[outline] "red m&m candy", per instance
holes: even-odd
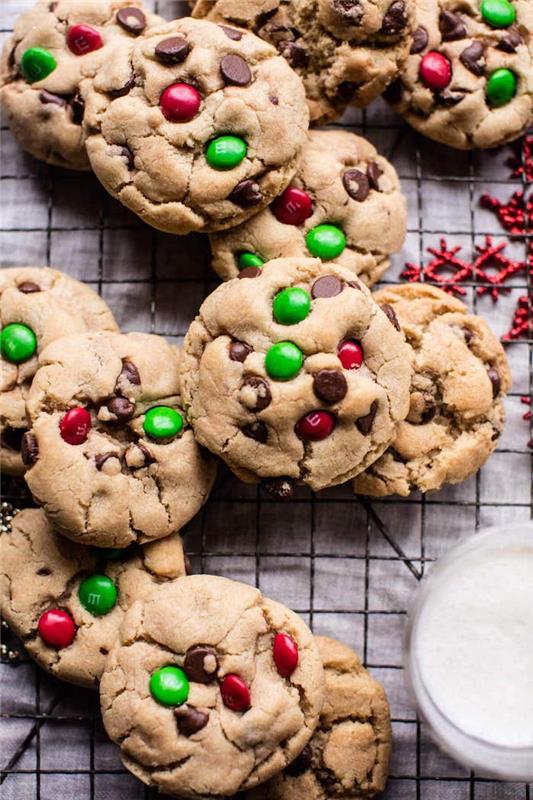
[[[76,55],[81,56],[93,51],[100,49],[103,45],[103,41],[99,32],[88,25],[80,24],[69,28],[67,34],[67,44],[72,53]]]
[[[335,419],[333,415],[326,411],[312,411],[300,419],[295,427],[295,431],[298,437],[304,440],[315,441],[319,441],[328,437],[332,432],[335,426]]]
[[[452,71],[450,62],[442,53],[435,51],[430,51],[421,60],[419,71],[420,77],[427,87],[435,91],[443,90],[450,83],[452,76]]]
[[[221,694],[224,704],[233,711],[245,711],[251,706],[251,698],[249,689],[242,679],[237,674],[228,674],[222,681],[220,685]]]
[[[59,422],[60,434],[64,441],[72,445],[77,445],[82,444],[86,440],[91,427],[91,417],[88,411],[80,406],[69,410]]]
[[[38,622],[38,631],[41,638],[48,645],[59,649],[64,648],[70,645],[75,637],[77,628],[71,616],[65,611],[58,609],[50,609],[42,614]]]
[[[296,226],[302,224],[313,212],[313,208],[311,199],[305,191],[295,187],[288,187],[272,204],[272,211],[276,218],[282,223]]]
[[[274,637],[273,650],[273,656],[275,664],[279,674],[283,677],[288,678],[294,671],[298,665],[299,657],[298,648],[296,643],[292,637],[285,633],[279,633]]]
[[[338,357],[344,368],[350,370],[357,369],[362,365],[364,358],[363,350],[360,344],[354,340],[344,340],[339,346],[337,352]]]
[[[194,118],[198,111],[201,103],[201,97],[198,91],[191,85],[184,83],[176,83],[166,88],[162,94],[160,100],[160,105],[162,112],[166,119],[172,122],[184,122],[189,121]]]

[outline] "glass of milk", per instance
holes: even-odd
[[[533,781],[533,523],[511,523],[504,528],[492,528],[468,538],[453,548],[435,565],[419,588],[408,622],[405,649],[406,673],[408,684],[421,716],[429,726],[438,744],[460,763],[479,772],[510,780]]]

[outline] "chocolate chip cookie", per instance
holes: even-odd
[[[117,326],[110,311],[105,303],[92,289],[60,272],[49,268],[20,267],[0,270],[0,340],[2,377],[0,388],[0,425],[2,470],[7,474],[22,474],[25,469],[20,450],[23,435],[27,428],[25,402],[37,365],[38,354],[50,343],[66,334],[87,331],[116,330]]]
[[[412,491],[424,492],[437,490],[445,484],[462,482],[477,471],[496,447],[504,422],[504,397],[511,385],[511,377],[503,347],[483,319],[470,313],[464,304],[441,290],[428,285],[414,283],[383,289],[374,295],[376,302],[386,305],[396,316],[410,346],[414,368],[409,413],[406,419],[399,423],[395,441],[382,457],[353,481],[355,492],[375,496],[395,494],[406,496]]]
[[[182,391],[187,414],[198,441],[223,459],[237,476],[247,482],[265,481],[265,487],[278,496],[289,495],[294,480],[317,490],[348,480],[378,458],[394,438],[396,423],[407,415],[410,377],[410,352],[393,321],[374,302],[368,289],[349,271],[332,262],[324,264],[319,259],[287,258],[271,261],[261,269],[249,267],[236,278],[218,287],[204,302],[185,339],[182,366]]]
[[[388,701],[382,685],[372,678],[351,649],[335,640],[319,636],[316,638],[325,671],[325,702],[317,729],[309,743],[297,759],[271,780],[244,795],[242,800],[327,800],[332,797],[347,800],[373,797],[384,789],[387,777],[392,735]]]
[[[184,234],[194,230],[213,231],[236,225],[258,212],[286,187],[293,175],[307,134],[308,116],[302,82],[273,47],[252,34],[205,21],[186,18],[155,28],[134,42],[122,42],[99,73],[88,96],[84,123],[91,166],[107,190],[150,225],[168,232]]]
[[[389,87],[387,95],[394,108],[417,130],[435,140],[459,149],[495,147],[518,137],[533,124],[533,4],[527,0],[419,0],[416,4],[416,21],[410,47],[410,55],[403,68],[400,79]]]
[[[364,107],[377,97],[398,74],[399,69],[408,54],[414,0],[276,0],[266,3],[261,0],[197,0],[192,16],[206,18],[230,25],[241,25],[275,46],[304,81],[312,122],[323,123],[341,115],[349,103]]]
[[[0,67],[0,101],[11,129],[23,148],[39,159],[58,166],[78,170],[90,169],[83,140],[82,125],[85,104],[83,95],[98,69],[113,56],[115,44],[122,39],[129,40],[139,36],[150,24],[163,23],[162,19],[143,10],[138,0],[40,0],[16,21],[13,35],[6,42]]]
[[[323,702],[324,678],[320,656],[311,632],[298,616],[282,605],[264,597],[258,589],[221,577],[201,575],[155,586],[128,611],[121,628],[120,639],[112,650],[100,686],[101,706],[105,728],[111,739],[119,744],[124,765],[144,782],[176,797],[226,797],[251,787],[280,771],[302,751],[315,729]]]
[[[210,236],[214,268],[223,279],[235,277],[241,269],[283,256],[315,255],[325,261],[334,258],[337,264],[353,272],[368,285],[378,281],[389,265],[391,253],[400,250],[404,240],[406,228],[406,205],[394,168],[368,141],[347,131],[337,130],[314,131],[309,132],[298,171],[287,189],[265,210],[236,228]]]
[[[215,464],[198,447],[183,413],[178,383],[178,351],[159,336],[139,333],[121,334],[100,333],[65,337],[46,348],[39,358],[39,366],[27,399],[27,407],[32,426],[23,438],[23,451],[28,467],[25,477],[33,496],[43,507],[49,520],[59,532],[75,541],[102,547],[125,547],[134,541],[144,543],[167,536],[178,530],[196,514],[207,498],[215,477]]]
[[[107,655],[118,636],[118,629],[127,607],[157,581],[176,579],[186,575],[188,562],[178,533],[142,548],[135,545],[127,550],[101,550],[76,544],[54,532],[41,509],[27,509],[17,514],[11,523],[10,530],[0,535],[0,609],[3,617],[21,639],[30,655],[47,671],[59,678],[79,685],[94,687],[101,676]]]

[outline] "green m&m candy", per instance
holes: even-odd
[[[268,374],[271,378],[282,381],[291,379],[300,371],[304,359],[302,351],[292,342],[284,341],[272,345],[266,353],[265,362],[265,367]]]
[[[320,258],[325,261],[333,259],[340,255],[346,247],[346,239],[344,233],[336,226],[329,224],[322,224],[311,229],[306,236],[306,242],[308,250],[312,255]]]
[[[511,101],[516,94],[517,86],[517,76],[510,70],[505,68],[501,68],[492,73],[487,82],[486,89],[486,93],[488,101],[493,107],[500,107],[505,105]]]
[[[493,28],[506,28],[512,25],[516,19],[516,9],[509,0],[482,0],[480,8],[483,19]]]
[[[40,81],[45,78],[56,69],[57,63],[53,55],[46,49],[39,47],[32,47],[25,51],[21,59],[20,68],[23,76],[29,84]]]
[[[247,153],[247,144],[242,138],[232,135],[223,135],[212,140],[208,145],[206,151],[206,158],[207,162],[213,169],[220,170],[228,170],[232,169],[242,162]]]
[[[92,614],[96,616],[101,616],[107,614],[115,606],[117,599],[117,590],[115,585],[111,579],[105,575],[92,575],[81,582],[78,591],[78,597],[83,607]]]
[[[305,319],[309,315],[311,304],[311,299],[309,293],[300,287],[289,287],[279,292],[275,297],[273,303],[273,314],[276,321],[281,324],[288,325],[295,324]]]
[[[19,363],[27,360],[36,353],[37,345],[37,341],[34,332],[26,325],[19,323],[12,323],[5,326],[2,330],[0,336],[0,347],[2,355],[6,360],[15,363]]]
[[[175,436],[182,431],[184,424],[183,416],[180,412],[170,407],[164,406],[158,406],[148,410],[145,415],[143,426],[144,432],[153,439],[167,439]]]
[[[187,701],[189,694],[189,682],[185,672],[180,668],[172,665],[168,665],[154,671],[150,677],[149,686],[152,696],[158,703],[168,706],[179,706]]]
[[[238,256],[237,260],[239,271],[250,267],[261,268],[265,263],[263,259],[259,256],[251,252],[241,252]]]

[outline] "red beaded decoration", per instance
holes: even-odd
[[[201,102],[201,96],[197,89],[190,85],[185,83],[176,83],[166,88],[162,94],[160,100],[160,106],[163,114],[168,121],[175,122],[187,122],[194,118],[198,112]]]
[[[69,28],[67,34],[67,44],[72,53],[78,56],[84,55],[90,52],[95,51],[103,47],[103,41],[99,32],[88,25],[80,24]]]
[[[509,145],[514,149],[514,155],[507,159],[506,164],[512,171],[510,178],[524,179],[526,183],[533,182],[533,134],[528,134],[522,139]]]
[[[230,710],[238,712],[247,710],[251,704],[251,698],[249,689],[242,679],[237,674],[228,674],[221,682],[220,687],[222,698],[224,703]]]
[[[304,440],[313,441],[319,441],[328,437],[332,432],[335,426],[335,419],[332,414],[326,411],[312,411],[301,418],[297,423],[295,427],[295,431],[298,437]]]
[[[480,199],[480,203],[481,207],[495,213],[503,227],[509,232],[515,235],[520,235],[533,230],[533,195],[529,197],[526,202],[523,191],[519,190],[514,192],[510,200],[506,203],[502,203],[501,201],[487,193],[482,195]]]
[[[77,629],[72,617],[65,611],[58,609],[50,609],[42,614],[38,622],[38,631],[41,638],[49,646],[61,649],[69,646],[74,639]]]
[[[409,282],[427,281],[436,284],[445,291],[465,296],[466,290],[458,284],[472,277],[472,265],[456,256],[462,249],[460,245],[450,248],[443,237],[440,241],[440,249],[432,248],[426,248],[434,257],[429,263],[422,267],[408,262],[400,276]],[[453,272],[451,276],[440,274],[441,268],[446,273]]]
[[[348,370],[359,369],[363,363],[364,357],[363,349],[360,344],[354,340],[344,340],[339,346],[337,352],[338,357],[341,362],[343,367]]]
[[[275,199],[271,206],[274,216],[282,223],[297,226],[302,224],[313,214],[313,207],[311,198],[306,192],[296,187],[289,186],[280,196]]]
[[[493,243],[491,236],[485,236],[485,245],[477,245],[476,250],[478,254],[472,265],[475,276],[486,285],[476,287],[478,295],[489,294],[495,302],[501,293],[509,294],[510,287],[503,285],[508,278],[526,270],[526,262],[513,260],[504,255],[503,250],[507,247],[507,242]],[[497,272],[493,274],[488,274],[487,269],[496,268]]]
[[[285,633],[279,633],[274,637],[273,650],[273,658],[278,672],[282,677],[287,678],[293,673],[297,666],[299,659],[298,646],[292,637]]]
[[[440,91],[447,87],[451,80],[452,76],[452,71],[450,62],[443,54],[436,51],[430,51],[421,60],[419,71],[420,77],[427,87],[434,91]]]
[[[59,424],[61,436],[66,443],[73,445],[79,445],[86,441],[89,432],[92,424],[90,415],[88,411],[80,406],[69,410],[61,420]]]
[[[522,338],[533,338],[533,291],[528,298],[528,295],[519,296],[511,327],[502,337],[502,341],[507,342]]]

